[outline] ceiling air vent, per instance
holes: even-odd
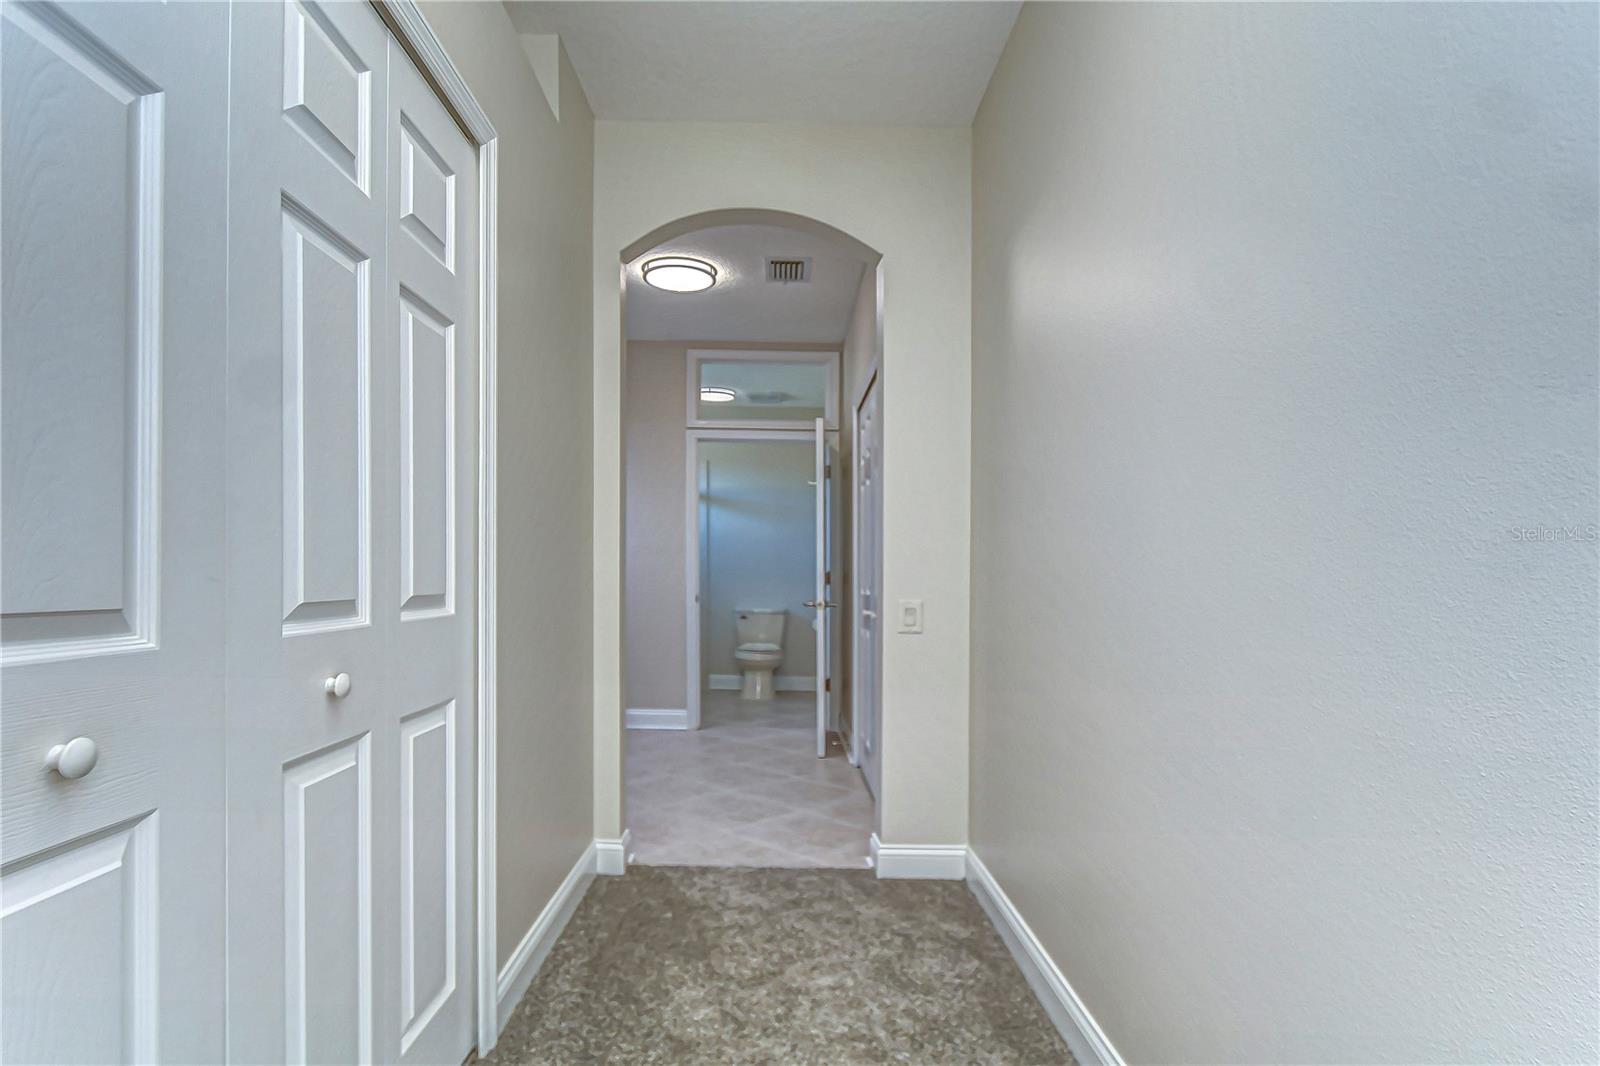
[[[798,282],[809,282],[811,278],[811,258],[793,258],[769,257],[766,261],[766,281],[783,283]]]

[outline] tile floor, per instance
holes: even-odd
[[[785,693],[770,702],[741,701],[735,692],[715,691],[702,696],[702,729],[695,731],[627,730],[625,772],[627,823],[632,835],[632,861],[644,865],[864,868],[873,821],[873,803],[858,770],[839,751],[816,759],[814,744],[814,703],[811,694]]]

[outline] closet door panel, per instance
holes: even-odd
[[[291,2],[240,7],[233,60],[232,325],[229,444],[229,843],[231,868],[253,871],[229,886],[230,1046],[236,1059],[459,1063],[471,1047],[472,798],[475,706],[473,560],[476,476],[476,155],[369,5]]]
[[[402,805],[399,829],[401,915],[397,936],[399,1014],[396,1027],[399,1056],[404,1063],[459,1062],[472,1038],[473,761],[476,716],[474,535],[476,509],[477,403],[477,187],[475,151],[399,46],[390,45],[390,176],[388,313],[397,372],[395,495],[402,502],[393,527],[395,566],[385,577],[396,589],[398,609],[392,617],[392,678],[405,699],[394,708],[399,717]]]
[[[398,803],[386,628],[397,604],[390,584],[377,578],[392,566],[383,532],[395,508],[383,470],[394,458],[386,424],[393,372],[382,318],[387,281],[387,30],[368,4],[293,1],[237,5],[233,41],[228,478],[228,843],[231,878],[228,893],[229,1050],[235,1061],[336,1062],[384,1060],[386,941],[378,932],[396,921],[387,890],[396,860],[392,828]]]
[[[225,6],[137,3],[0,4],[0,380],[0,686],[5,702],[0,719],[0,1061],[217,1062],[223,1054],[223,471],[227,66],[229,11]]]

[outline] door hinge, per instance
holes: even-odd
[[[825,679],[824,692],[831,692],[831,677]]]
[[[831,585],[832,581],[832,575],[831,570],[825,570],[824,579],[825,584]]]
[[[825,465],[824,474],[825,477],[832,477],[833,472],[832,472],[831,464],[829,465]]]

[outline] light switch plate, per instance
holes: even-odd
[[[924,631],[923,620],[923,599],[899,599],[898,604],[898,621],[897,632],[905,634],[919,634]]]

